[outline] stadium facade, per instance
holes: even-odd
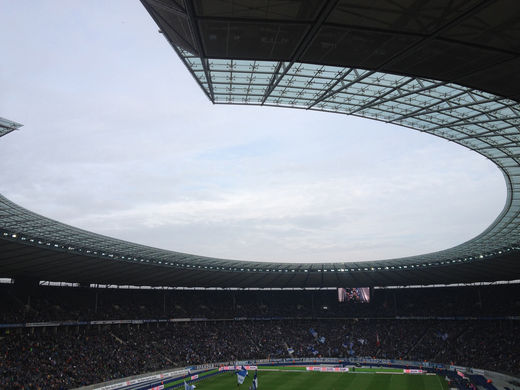
[[[457,246],[438,252],[404,258],[363,262],[304,264],[262,263],[211,258],[157,249],[106,237],[65,225],[28,211],[0,196],[0,275],[4,277],[102,283],[210,287],[305,287],[372,286],[473,282],[519,279],[520,270],[520,76],[517,71],[520,67],[520,3],[511,0],[491,1],[405,1],[398,4],[381,0],[368,3],[357,0],[322,1],[287,0],[281,1],[141,0],[144,6],[211,102],[218,104],[247,104],[308,109],[358,116],[399,125],[443,138],[473,150],[494,162],[504,174],[507,190],[507,199],[503,210],[493,223],[478,236]]]

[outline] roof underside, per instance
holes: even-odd
[[[268,105],[309,109],[354,115],[394,123],[444,138],[474,150],[494,161],[505,175],[508,196],[504,209],[491,226],[476,238],[450,249],[420,256],[371,262],[314,264],[257,263],[208,258],[151,248],[90,233],[44,218],[20,207],[0,196],[0,276],[22,275],[42,279],[127,284],[240,287],[294,287],[426,284],[519,279],[520,262],[517,258],[520,238],[520,77],[515,68],[520,68],[520,1],[385,1],[209,0],[142,0],[144,5],[211,101],[215,103]]]
[[[515,0],[409,0],[399,1],[377,0],[365,1],[357,0],[141,0],[171,44],[202,58],[291,62],[347,67],[433,79],[466,86],[516,100],[520,97],[520,56],[520,4]]]
[[[149,285],[154,286],[268,288],[276,287],[287,288],[327,287],[416,285],[466,283],[478,281],[512,280],[520,274],[520,263],[517,250],[499,255],[479,260],[423,267],[397,266],[387,270],[368,267],[361,263],[349,263],[347,269],[343,263],[322,265],[297,264],[291,268],[283,264],[268,265],[251,263],[245,268],[236,268],[236,264],[216,270],[215,263],[221,265],[224,261],[197,263],[188,258],[185,267],[165,266],[151,260],[138,261],[126,259],[70,251],[66,248],[45,248],[46,244],[30,245],[15,239],[0,239],[0,262],[1,276],[27,279],[125,285]]]

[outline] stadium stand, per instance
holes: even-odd
[[[31,291],[21,290],[12,285],[0,285],[0,292],[4,298],[0,304],[0,321],[5,322],[23,322],[67,320],[140,319],[192,317],[215,318],[288,316],[293,317],[358,317],[433,316],[471,316],[490,317],[520,315],[520,285],[513,284],[500,286],[451,287],[443,288],[389,289],[374,290],[370,304],[339,304],[336,290],[271,290],[171,290],[101,289],[57,287],[39,287]]]
[[[512,317],[518,313],[518,285],[429,288],[375,290],[372,303],[337,303],[336,291],[239,291],[98,289],[82,288],[39,287],[32,296],[17,292],[14,286],[2,286],[2,295],[9,298],[2,301],[2,323],[14,325],[2,330],[0,349],[0,385],[16,388],[38,388],[38,383],[48,383],[50,388],[69,388],[172,367],[223,361],[314,356],[323,357],[366,357],[439,362],[487,369],[518,375],[520,371],[520,323]],[[55,321],[45,327],[43,323],[14,327],[17,323]],[[142,319],[175,319],[179,322],[146,322]],[[134,319],[133,323],[116,323],[122,319]],[[93,324],[88,321],[100,319],[109,322]]]

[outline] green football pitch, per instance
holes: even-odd
[[[338,373],[286,371],[258,371],[258,390],[265,390],[448,390],[448,383],[441,376],[433,375],[396,374],[386,373],[382,374],[372,373]],[[224,373],[195,383],[197,390],[247,390],[252,383],[254,372],[250,371],[244,383],[238,387],[235,373]]]

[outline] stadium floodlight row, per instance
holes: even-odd
[[[473,150],[494,162],[504,174],[507,190],[506,204],[497,219],[480,235],[453,248],[418,256],[369,262],[304,264],[247,262],[204,257],[157,249],[109,238],[61,224],[28,211],[0,196],[0,245],[0,272],[5,276],[23,275],[42,279],[125,284],[230,287],[286,287],[373,286],[469,282],[518,279],[520,275],[520,90],[520,28],[520,2],[464,0],[412,2],[400,5],[380,0],[367,3],[360,0],[311,1],[295,0],[243,0],[216,2],[209,0],[140,0],[211,102],[218,104],[247,104],[308,109],[358,116],[396,124],[443,138]]]

